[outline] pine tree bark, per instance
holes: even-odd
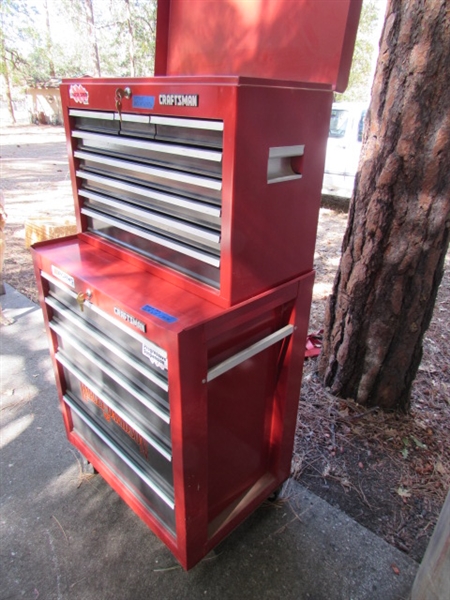
[[[391,0],[388,4],[360,161],[349,211],[349,220],[343,242],[341,261],[327,309],[324,340],[319,370],[325,384],[338,396],[351,398],[364,405],[407,410],[410,400],[411,387],[422,357],[422,340],[431,319],[449,242],[450,222],[450,22],[448,0]]]

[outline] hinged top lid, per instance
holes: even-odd
[[[314,82],[328,84],[337,91],[343,91],[347,85],[358,24],[362,0],[158,0],[155,75],[235,75],[292,81]]]

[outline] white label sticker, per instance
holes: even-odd
[[[75,283],[74,278],[66,273],[53,265],[52,264],[51,269],[52,273],[55,277],[68,285],[73,288],[75,288]]]
[[[168,364],[167,355],[163,354],[159,352],[153,348],[143,343],[142,348],[142,352],[150,361],[154,366],[162,370],[168,370]]]

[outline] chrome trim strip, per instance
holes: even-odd
[[[69,116],[80,117],[91,118],[96,119],[109,120],[114,121],[114,114],[109,112],[103,112],[86,110],[74,109],[69,109]]]
[[[76,173],[77,177],[109,186],[116,189],[126,191],[137,194],[146,198],[150,198],[161,202],[181,208],[186,209],[217,218],[221,218],[221,211],[220,207],[215,206],[200,202],[179,197],[136,185],[130,184],[120,180],[104,177],[88,171],[78,170]]]
[[[151,124],[190,128],[217,131],[224,131],[224,125],[223,121],[213,121],[167,117],[155,115],[150,115],[150,122]]]
[[[120,329],[138,341],[152,347],[157,352],[164,356],[167,360],[167,352],[163,349],[135,331],[128,327],[123,323],[115,319],[98,307],[87,300],[84,303],[84,307],[88,308],[97,313],[106,320]],[[43,271],[41,271],[41,276],[63,291],[69,293],[73,298],[77,299],[77,293],[70,290],[64,286],[57,280]]]
[[[171,241],[156,234],[152,234],[114,218],[110,217],[87,208],[82,208],[80,212],[85,215],[97,219],[106,223],[117,227],[123,230],[148,240],[181,253],[218,268],[220,265],[220,259],[215,257]]]
[[[108,396],[104,391],[92,384],[91,380],[84,375],[72,362],[58,351],[55,356],[59,363],[70,372],[102,401],[107,406],[120,417],[123,421],[140,435],[168,461],[172,461],[172,454],[156,441],[147,434],[140,426],[135,424]],[[55,324],[52,324],[57,327],[52,327],[56,333],[62,337],[61,328]]]
[[[89,356],[90,361],[100,369],[101,372],[106,374],[121,387],[133,396],[139,402],[163,421],[169,424],[170,422],[170,416],[164,411],[151,402],[144,396],[135,390],[133,388],[128,382],[113,371],[107,365],[96,358],[90,350],[81,344],[74,337],[68,338],[66,331],[61,331],[61,326],[56,323],[54,323],[49,326],[64,339],[65,338],[78,352],[82,352],[87,356]],[[100,392],[96,395],[101,396],[103,392],[99,388],[95,388]],[[79,380],[83,376],[80,370],[80,375]],[[89,385],[88,387],[94,387],[95,383],[93,386]],[[78,370],[76,366],[73,367]]]
[[[77,414],[80,419],[84,421],[87,426],[120,458],[127,466],[133,470],[138,477],[164,501],[171,509],[175,509],[175,504],[173,500],[166,495],[145,473],[118,448],[116,444],[105,435],[101,431],[74,403],[66,393],[63,397],[64,402]]]
[[[100,143],[113,144],[117,146],[121,146],[133,148],[137,148],[151,152],[175,155],[182,157],[195,158],[201,160],[220,163],[222,160],[222,152],[211,150],[203,150],[191,147],[171,144],[165,144],[158,142],[109,135],[83,131],[84,130],[75,130],[71,132],[72,137],[96,141]]]
[[[62,337],[77,350],[89,357],[90,361],[122,388],[132,395],[135,399],[168,424],[170,423],[170,416],[150,401],[137,390],[125,379],[115,373],[107,364],[98,358],[86,347],[73,337],[68,337],[67,331],[62,333],[57,333]],[[57,323],[56,327],[60,328]]]
[[[211,232],[206,229],[190,225],[175,218],[161,216],[153,211],[130,205],[123,201],[112,199],[86,189],[79,189],[79,195],[119,210],[123,212],[128,213],[137,218],[143,220],[142,227],[146,227],[147,223],[161,229],[165,227],[174,229],[180,235],[187,235],[194,236],[203,240],[214,243],[218,245],[220,242],[220,234],[215,232]]]
[[[168,383],[159,377],[153,371],[149,370],[131,356],[121,350],[119,346],[111,341],[105,336],[98,332],[85,321],[76,316],[73,312],[58,301],[56,297],[47,296],[44,301],[54,310],[63,315],[66,320],[69,321],[85,333],[89,335],[121,359],[154,383],[164,391],[168,393]]]
[[[67,287],[60,281],[52,276],[41,270],[40,275],[50,283],[54,284],[53,285],[66,293],[76,300],[77,298],[77,292],[76,292],[71,289]]]
[[[288,336],[291,335],[294,330],[294,326],[289,324],[252,345],[240,352],[220,363],[216,366],[208,370],[206,381],[208,382],[214,379],[233,368]]]
[[[150,115],[135,114],[129,113],[122,113],[114,112],[114,120],[119,121],[134,122],[139,123],[150,124]]]
[[[222,187],[222,181],[208,178],[190,175],[179,171],[157,168],[119,159],[114,159],[100,155],[92,154],[88,152],[76,150],[73,155],[77,158],[82,159],[103,165],[107,165],[111,167],[145,174],[162,179],[170,180],[217,191],[221,191]]]

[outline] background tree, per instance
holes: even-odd
[[[363,2],[356,40],[348,86],[346,90],[343,94],[336,94],[336,101],[361,102],[367,102],[370,95],[370,89],[373,78],[373,67],[375,51],[379,38],[379,22],[384,18],[384,13],[381,9],[384,3],[379,0],[364,0]],[[375,35],[378,31],[378,37]]]
[[[14,86],[24,79],[28,70],[28,63],[25,57],[25,50],[24,43],[30,32],[31,17],[27,3],[23,0],[2,0],[0,4],[0,16],[1,20],[0,37],[0,74],[2,78],[3,90],[12,122],[16,123],[13,99],[13,94]],[[32,34],[30,40],[35,39]]]
[[[353,398],[361,404],[406,409],[409,404],[411,386],[421,360],[423,336],[430,322],[449,242],[450,220],[450,22],[448,0],[389,0],[359,166],[349,212],[349,220],[342,247],[342,257],[327,310],[323,351],[318,367],[324,382],[338,396]]]
[[[101,74],[100,58],[95,25],[93,2],[92,0],[83,0],[82,4],[87,27],[88,37],[91,54],[94,75],[100,78]]]
[[[47,52],[49,65],[49,73],[51,77],[55,77],[56,73],[55,68],[53,56],[53,46],[51,33],[50,22],[50,16],[48,6],[48,0],[43,0],[43,4],[45,12],[46,24],[45,40],[46,42],[45,44]]]

